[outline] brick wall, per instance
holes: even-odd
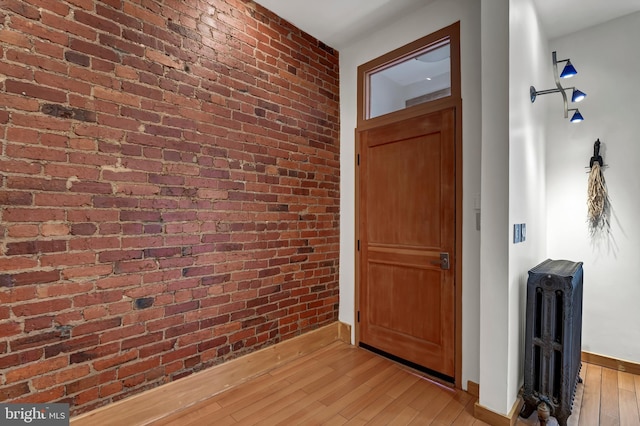
[[[234,0],[6,0],[0,2],[0,209],[0,402],[69,402],[74,413],[83,412],[337,320],[338,295],[339,145],[338,53],[251,2]]]

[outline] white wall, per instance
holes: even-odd
[[[529,99],[529,86],[534,82],[546,83],[545,75],[553,76],[547,58],[547,43],[539,22],[532,0],[495,0],[483,3],[482,10],[482,209],[481,282],[480,405],[500,414],[508,414],[516,401],[523,375],[523,352],[527,271],[545,259],[546,242],[545,175],[545,108],[533,108]],[[513,223],[524,223],[528,226],[526,242],[513,244]]]
[[[508,379],[507,397],[513,402],[522,384],[523,370],[526,309],[526,286],[529,270],[546,259],[547,230],[546,225],[546,177],[545,173],[546,109],[538,100],[533,105],[530,100],[529,87],[536,84],[540,89],[553,87],[551,57],[546,37],[542,29],[532,0],[510,0],[509,37],[509,224],[510,237],[509,252],[509,284]],[[513,224],[526,223],[526,241],[517,244],[513,243]]]
[[[569,82],[588,94],[587,98],[578,105],[586,121],[573,125],[563,118],[560,95],[556,95],[557,99],[549,99],[548,132],[547,160],[548,256],[555,259],[566,259],[584,262],[583,338],[583,350],[640,363],[640,308],[640,286],[637,267],[640,262],[640,142],[640,121],[638,117],[640,93],[640,56],[637,51],[640,38],[640,12],[551,41],[549,49],[558,51],[559,58],[569,58],[580,73]],[[610,234],[599,241],[590,240],[586,221],[587,167],[593,152],[593,142],[599,138],[603,144],[601,152],[608,167],[604,171],[613,209]]]
[[[376,73],[371,78],[371,84],[375,89],[370,100],[371,101],[370,110],[371,117],[377,117],[391,112],[400,110],[405,107],[405,97],[403,93],[402,86],[396,83],[392,80],[381,73]]]
[[[480,236],[475,226],[474,200],[480,192],[480,74],[480,3],[476,0],[439,0],[393,23],[362,39],[340,49],[341,106],[341,178],[340,305],[339,320],[354,326],[355,252],[354,240],[355,224],[355,174],[354,165],[356,114],[357,67],[370,60],[436,31],[457,21],[461,21],[461,43],[463,122],[463,284],[463,346],[462,350],[463,360],[462,383],[465,388],[468,379],[478,383],[479,377],[479,259]]]
[[[508,85],[509,71],[509,0],[495,0],[481,3],[482,29],[481,33],[482,53],[481,70],[482,106],[481,210],[482,218],[481,223],[480,316],[480,405],[498,413],[507,413],[511,402],[507,395],[508,369],[508,312],[509,290],[508,286],[509,200],[509,89]]]

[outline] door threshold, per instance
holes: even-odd
[[[452,387],[455,387],[455,379],[452,377],[428,368],[413,362],[407,360],[374,347],[364,343],[360,342],[359,347],[389,359],[397,363],[410,368],[426,375],[428,378],[433,380],[440,384]]]

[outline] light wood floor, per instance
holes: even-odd
[[[486,425],[472,416],[475,398],[465,392],[439,384],[407,368],[364,350],[337,341],[328,346],[227,391],[152,423],[154,426],[251,425],[321,425]],[[578,386],[574,410],[568,425],[578,426],[585,425],[639,425],[640,377],[584,363],[582,373],[584,383]],[[530,425],[533,421],[518,419],[518,425]]]

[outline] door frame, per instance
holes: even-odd
[[[462,194],[463,190],[462,147],[462,112],[460,50],[460,21],[390,52],[359,66],[357,88],[358,101],[357,106],[357,127],[355,131],[355,156],[354,160],[355,180],[355,273],[354,311],[355,325],[355,345],[360,346],[360,327],[359,323],[361,274],[360,273],[361,264],[359,244],[361,231],[359,218],[360,214],[359,192],[360,184],[359,161],[362,143],[360,135],[362,131],[426,114],[448,108],[455,108],[455,183],[456,187],[455,202],[455,265],[454,274],[455,296],[455,369],[454,384],[456,388],[462,388],[462,217]],[[399,61],[415,52],[446,37],[450,38],[451,66],[451,95],[443,98],[410,107],[394,112],[370,119],[366,119],[367,103],[366,77],[371,72]]]

